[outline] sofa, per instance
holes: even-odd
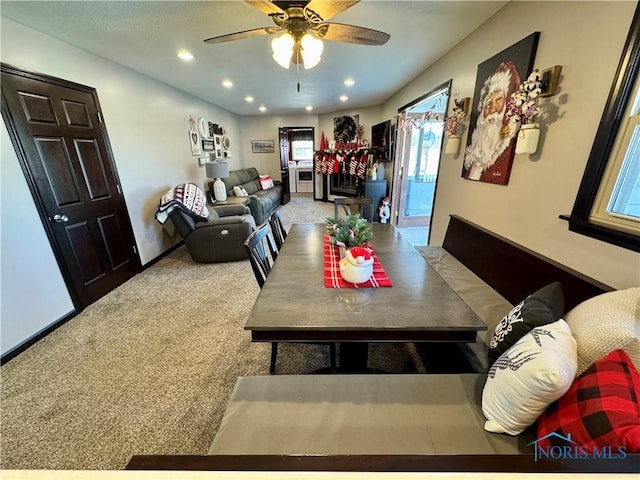
[[[272,187],[265,189],[264,190],[260,182],[260,175],[256,168],[252,167],[239,170],[230,171],[228,177],[222,179],[225,185],[228,196],[238,196],[233,187],[242,187],[247,193],[250,201],[248,206],[257,225],[261,225],[267,221],[270,214],[280,206],[282,197],[282,186],[280,182],[275,182]],[[209,190],[212,196],[214,191],[213,182],[209,182]]]
[[[428,262],[488,326],[488,331],[473,344],[460,345],[461,351],[477,369],[477,373],[377,375],[268,376],[239,378],[207,456],[189,457],[133,457],[130,468],[141,468],[159,464],[180,468],[195,464],[202,470],[246,469],[253,470],[423,471],[548,472],[636,472],[639,459],[637,453],[606,461],[601,458],[538,458],[535,454],[539,431],[535,422],[518,434],[487,432],[483,396],[493,374],[487,360],[491,346],[491,336],[498,323],[534,293],[560,284],[564,293],[562,312],[568,320],[553,321],[554,333],[543,338],[564,337],[572,346],[565,323],[582,322],[574,312],[593,309],[591,303],[616,292],[611,288],[456,216],[452,216],[442,247],[418,248]],[[637,350],[638,344],[632,333],[618,347],[625,342]],[[511,401],[509,406],[528,407],[529,397],[520,401]],[[503,365],[499,372],[511,373],[519,369]],[[572,382],[577,371],[569,369],[568,377]],[[537,340],[539,335],[524,335]],[[592,320],[602,324],[602,317]],[[617,346],[609,343],[608,350]],[[588,325],[584,331],[594,330]]]
[[[209,207],[209,218],[205,221],[196,219],[182,209],[178,208],[174,209],[169,215],[178,233],[183,240],[193,260],[202,263],[212,263],[238,261],[248,258],[244,245],[244,242],[255,229],[256,225],[249,209],[245,206],[237,204],[235,205],[224,205]]]

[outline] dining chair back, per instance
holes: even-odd
[[[284,226],[281,215],[279,210],[275,210],[270,216],[268,220],[272,233],[274,240],[279,251],[281,249],[287,236],[287,233]]]
[[[273,239],[269,225],[265,222],[253,232],[247,239],[244,244],[246,250],[249,257],[253,272],[260,288],[263,287],[278,255],[278,250]],[[272,342],[270,365],[270,374],[275,373],[278,348],[278,342]],[[336,343],[330,343],[330,353],[331,369],[335,371],[336,363]],[[277,221],[282,225],[281,219],[278,213]],[[286,238],[286,233],[282,227],[282,229]]]
[[[362,217],[367,219],[369,222],[373,222],[374,210],[374,201],[373,197],[360,197],[356,198],[348,197],[339,197],[334,199],[334,214],[335,218],[339,217],[339,211],[341,206],[345,215],[359,213]]]
[[[278,255],[278,251],[275,245],[268,225],[265,223],[256,229],[244,242],[244,246],[249,257],[253,272],[260,288],[262,288]]]

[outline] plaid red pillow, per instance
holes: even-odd
[[[624,350],[615,350],[595,363],[575,380],[569,390],[558,400],[550,405],[537,421],[538,447],[567,446],[568,439],[575,446],[582,446],[590,455],[594,455],[594,447],[601,453],[603,448],[612,448],[614,453],[618,447],[624,447],[627,453],[640,453],[640,375]]]

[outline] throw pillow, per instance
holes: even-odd
[[[259,175],[259,180],[263,190],[274,187],[274,183],[272,179],[269,175]]]
[[[636,368],[640,370],[640,286],[626,289],[605,293],[584,301],[571,310],[566,316],[566,320],[570,327],[578,344],[578,374],[582,373],[597,360],[618,349],[624,349],[630,357]]]
[[[574,380],[577,367],[576,343],[566,322],[561,319],[553,323],[534,328],[497,359],[489,370],[482,397],[482,411],[487,420],[484,426],[486,431],[517,435],[533,424],[544,410],[567,391]]]
[[[594,455],[594,449],[612,448],[614,454],[619,453],[619,448],[624,447],[626,453],[640,453],[640,375],[624,350],[615,350],[603,358],[598,360],[573,382],[569,390],[540,416],[537,423],[538,447],[547,449],[557,445],[563,446],[568,445],[564,438],[569,439],[574,444],[585,448],[589,455]]]
[[[488,360],[491,366],[498,358],[527,333],[536,327],[557,321],[564,314],[564,298],[560,282],[554,282],[536,291],[517,305],[497,324],[489,343]]]
[[[248,196],[248,194],[245,188],[241,186],[234,186],[233,189],[235,196]]]

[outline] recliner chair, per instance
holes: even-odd
[[[175,208],[169,215],[178,233],[182,237],[191,256],[194,261],[204,263],[216,263],[243,260],[249,258],[243,244],[246,239],[254,230],[256,226],[255,221],[248,207],[241,205],[223,205],[221,206],[209,207],[209,219],[205,221],[198,221],[180,208]]]

